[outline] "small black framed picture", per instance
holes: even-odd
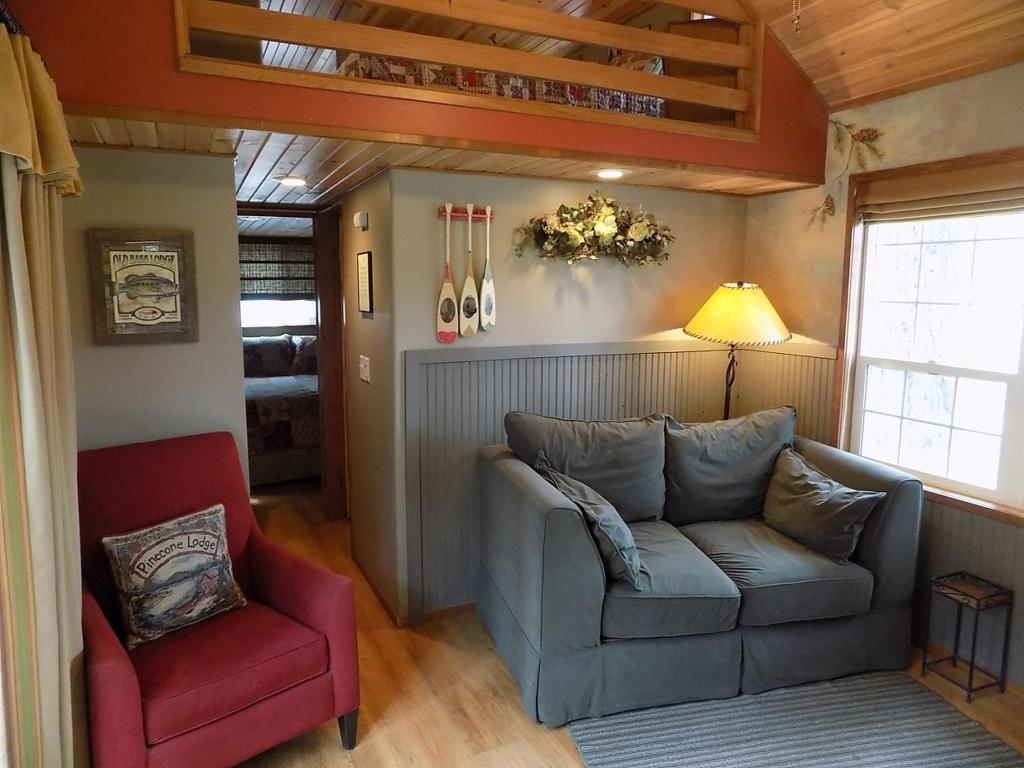
[[[373,313],[373,285],[372,262],[372,251],[357,253],[357,269],[358,311],[362,313]]]

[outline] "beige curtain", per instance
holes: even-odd
[[[17,739],[23,754],[14,756],[16,765],[75,766],[75,738],[73,723],[81,695],[73,680],[82,654],[76,463],[76,431],[68,307],[63,254],[62,195],[80,191],[80,181],[54,85],[25,37],[3,33],[0,37],[0,221],[0,245],[4,274],[0,304],[4,316],[5,347],[12,352],[16,412],[0,426],[5,438],[16,442],[17,467],[7,473],[20,481],[22,502],[4,522],[22,530],[28,546],[10,547],[5,556],[24,560],[28,595],[6,594],[7,602],[27,601],[28,618],[14,640],[32,640],[28,647],[13,647],[30,664],[34,679],[16,681],[22,694],[30,686],[34,695],[20,701],[34,701],[36,712],[16,711],[23,729],[27,717],[35,715],[34,736],[26,729]]]

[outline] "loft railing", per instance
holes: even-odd
[[[368,0],[374,5],[518,33],[612,48],[712,67],[718,72],[735,72],[735,87],[706,82],[708,78],[649,74],[599,63],[362,24],[267,10],[216,0],[174,0],[179,64],[181,70],[302,86],[518,112],[755,141],[759,126],[764,23],[752,16],[740,0],[660,0],[665,4],[709,14],[738,25],[737,43],[714,41],[638,28],[495,0]],[[479,94],[429,86],[387,82],[328,73],[297,70],[198,54],[191,45],[197,33],[234,39],[266,41],[414,60],[639,94],[734,114],[734,127]]]

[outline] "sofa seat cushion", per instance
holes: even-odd
[[[640,579],[643,591],[639,592],[624,583],[611,584],[606,592],[602,620],[602,635],[609,639],[626,639],[670,637],[728,631],[735,627],[740,604],[740,592],[725,574],[696,546],[671,525],[661,520],[629,524],[642,564]]]
[[[701,549],[735,584],[743,594],[738,623],[748,626],[763,626],[788,622],[840,617],[861,614],[869,609],[873,588],[873,576],[870,571],[852,562],[841,564],[812,550],[774,530],[758,519],[699,523],[681,527],[681,532]]]
[[[328,663],[327,645],[323,635],[258,602],[251,600],[246,606],[208,619],[140,646],[129,653],[139,679],[147,744],[153,745],[217,720],[327,671]]]

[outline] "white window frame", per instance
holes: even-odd
[[[1022,337],[1018,371],[1014,373],[993,372],[934,363],[923,363],[862,355],[866,278],[872,223],[858,224],[853,241],[857,257],[850,266],[855,265],[855,295],[851,294],[851,308],[855,356],[852,371],[848,449],[860,455],[863,421],[866,403],[866,379],[869,366],[968,378],[1007,383],[1007,391],[996,489],[986,489],[949,478],[934,475],[891,462],[884,462],[919,477],[926,486],[990,503],[1024,509],[1024,337]]]

